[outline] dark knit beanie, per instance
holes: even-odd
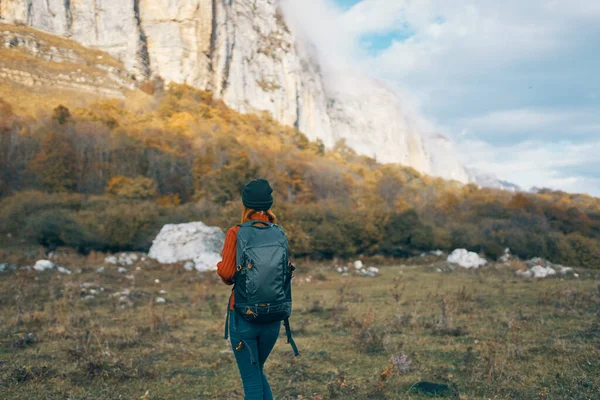
[[[272,194],[273,190],[267,180],[263,179],[254,179],[246,184],[242,192],[242,202],[247,207],[259,211],[265,211],[270,209],[273,203],[273,199]]]

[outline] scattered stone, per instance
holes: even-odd
[[[134,275],[126,275],[125,278],[129,280],[133,280],[135,279]]]
[[[8,268],[8,264],[0,264],[0,272],[5,272]]]
[[[105,269],[105,267],[99,267],[101,268],[97,268],[96,271],[98,273],[103,273]]]
[[[166,290],[161,290],[160,289],[159,294],[163,295],[167,293]]]
[[[576,278],[579,278],[579,274],[575,273],[572,275]]]
[[[355,273],[362,276],[372,277],[376,277],[379,273],[379,269],[375,267],[371,266],[365,269],[363,268],[355,270]]]
[[[61,273],[62,273],[70,275],[72,274],[72,272],[66,268],[61,266],[57,266],[57,270]]]
[[[104,261],[105,261],[105,263],[116,265],[118,262],[117,257],[115,256],[107,256]]]
[[[130,266],[134,264],[138,259],[138,255],[134,253],[120,253],[116,255],[107,256],[105,259],[105,263],[116,265],[126,266]]]
[[[159,279],[155,279],[154,283],[155,282],[157,284],[161,283],[160,282],[160,280]]]
[[[356,260],[353,264],[355,269],[358,270],[362,269],[363,268],[363,264],[361,260]]]
[[[95,296],[93,295],[88,295],[84,297],[83,296],[82,301],[87,301],[95,299]]]
[[[432,255],[438,256],[439,257],[445,254],[444,253],[444,252],[438,249],[439,250],[435,250],[428,252]]]
[[[346,266],[342,267],[338,267],[336,270],[337,272],[341,274],[345,274],[347,275],[349,271],[348,267]]]
[[[517,271],[516,273],[518,276],[531,278],[545,278],[549,276],[553,276],[559,274],[563,276],[574,273],[574,269],[570,267],[566,267],[559,264],[554,264],[540,257],[536,257],[524,262],[530,268],[523,271]]]
[[[505,264],[509,263],[512,259],[512,255],[509,248],[505,248],[504,253],[499,259],[499,261]]]
[[[195,269],[195,265],[194,262],[190,261],[186,261],[188,262],[185,262],[184,266],[183,266],[186,271],[191,271]]]
[[[53,269],[55,268],[55,264],[52,261],[48,260],[38,260],[35,264],[33,268],[37,271],[40,272]]]
[[[482,266],[487,264],[487,260],[481,257],[477,254],[473,252],[470,252],[465,249],[456,249],[446,258],[449,263],[457,264],[462,267],[470,269],[472,268],[476,269]]]
[[[127,269],[123,267],[119,267],[118,270],[119,273],[123,274],[128,272],[128,270]]]
[[[163,264],[171,264],[184,261],[193,261],[195,269],[199,271],[209,271],[216,270],[216,265],[221,259],[220,251],[223,245],[225,236],[222,230],[217,227],[210,227],[201,222],[194,222],[182,224],[169,224],[164,226],[154,240],[147,257],[154,259]]]
[[[161,304],[162,304],[166,303],[166,299],[161,297],[157,297],[156,299],[156,303]]]
[[[136,266],[136,271],[141,271],[142,269],[142,268],[138,266],[137,268]]]
[[[517,271],[516,274],[524,277],[543,278],[550,276],[556,275],[556,271],[550,267],[545,267],[537,265],[532,268],[528,270],[524,271]]]
[[[83,282],[85,283],[80,284],[80,288],[85,289],[95,288],[99,286],[98,285],[94,283],[87,282]]]

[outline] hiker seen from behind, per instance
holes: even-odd
[[[242,192],[242,201],[243,205],[241,223],[228,230],[217,272],[225,284],[234,285],[227,309],[227,316],[225,326],[225,339],[229,338],[242,380],[245,400],[264,400],[273,399],[273,394],[264,372],[264,365],[278,338],[282,321],[284,325],[288,342],[297,356],[299,352],[292,338],[289,321],[292,309],[291,283],[294,267],[289,260],[288,241],[284,232],[277,224],[277,219],[271,208],[273,204],[272,189],[268,181],[264,179],[255,179],[246,184]]]

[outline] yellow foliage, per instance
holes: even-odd
[[[106,189],[107,192],[116,196],[132,199],[147,199],[155,197],[156,193],[152,179],[140,176],[133,178],[122,176],[117,176],[110,179]]]

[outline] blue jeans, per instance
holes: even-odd
[[[273,400],[273,397],[270,386],[263,372],[264,363],[271,352],[278,338],[281,326],[281,322],[277,322],[266,324],[257,324],[249,323],[239,316],[235,319],[235,311],[230,311],[230,341],[238,366],[243,384],[245,400]],[[242,346],[241,350],[236,350],[242,338],[247,345]],[[250,350],[256,363],[252,364],[249,352]],[[239,328],[236,329],[235,321],[239,321]]]

